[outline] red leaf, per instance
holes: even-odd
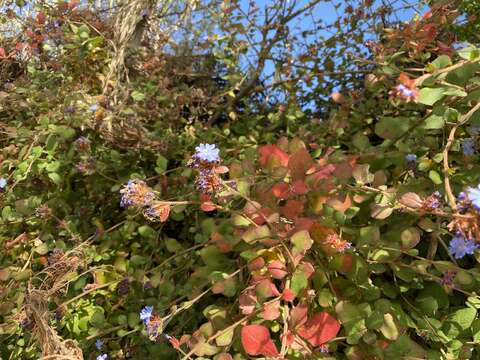
[[[308,188],[303,180],[299,180],[295,181],[292,187],[292,191],[297,194],[302,195],[308,193],[309,189]]]
[[[307,322],[308,306],[305,304],[300,304],[293,308],[290,313],[290,326],[293,330],[294,329],[298,327],[301,326]]]
[[[286,167],[289,161],[289,155],[275,145],[265,145],[259,148],[259,154],[260,156],[259,161],[262,166],[265,167],[268,165],[275,167],[275,165],[279,166],[278,165]]]
[[[172,346],[173,348],[178,350],[180,348],[180,344],[181,345],[179,340],[172,336],[170,336],[169,335],[168,340]]]
[[[166,221],[168,219],[170,212],[170,204],[160,203],[155,203],[147,209],[145,213],[148,218],[153,218],[150,220],[154,220],[159,219],[162,223]]]
[[[280,296],[280,293],[274,283],[269,279],[264,279],[257,284],[256,289],[258,295],[265,298],[269,298],[275,296]]]
[[[252,313],[255,309],[255,305],[257,302],[257,298],[253,289],[249,289],[241,293],[239,297],[239,307],[244,315],[248,315]]]
[[[287,274],[286,267],[284,263],[278,260],[275,260],[268,264],[268,270],[273,278],[278,279],[283,279]]]
[[[224,352],[219,354],[214,358],[217,360],[233,360],[233,357],[229,354]]]
[[[272,188],[272,192],[274,196],[280,199],[287,199],[290,195],[290,191],[289,186],[287,183],[281,182],[282,183],[275,184]]]
[[[331,340],[336,336],[340,329],[340,324],[334,317],[329,314],[325,312],[321,312],[316,314],[311,318],[303,325],[297,331],[299,335],[310,343],[314,346],[319,346]]]
[[[201,194],[200,197],[201,204],[200,206],[201,210],[205,211],[206,212],[210,212],[216,210],[217,206],[212,202],[211,203],[211,199],[210,195],[205,194]]]
[[[282,297],[283,299],[284,300],[288,302],[293,302],[293,301],[295,298],[295,294],[289,288],[285,288],[283,291]]]
[[[39,12],[37,15],[36,19],[38,24],[40,25],[44,25],[46,21],[46,16],[43,12]]]
[[[4,48],[2,47],[0,47],[0,58],[6,58],[6,52]]]
[[[265,326],[259,325],[247,325],[242,328],[241,333],[241,341],[244,348],[247,354],[254,356],[258,355],[262,355],[272,357],[278,357],[279,353],[275,345],[271,339],[269,331]]]
[[[224,174],[229,172],[229,168],[225,166],[219,166],[215,167],[215,173],[220,174]]]
[[[292,220],[298,217],[303,213],[304,209],[304,204],[302,201],[296,200],[288,200],[285,206],[281,207],[279,212],[287,218]]]
[[[295,153],[291,156],[288,162],[288,167],[290,171],[293,181],[305,179],[306,174],[312,165],[313,161],[308,151],[304,147]]]
[[[263,310],[262,316],[265,320],[269,320],[269,321],[277,319],[280,315],[279,306],[280,308],[280,302],[278,301],[274,301],[274,302],[267,304],[264,305]]]
[[[264,267],[265,263],[264,259],[262,257],[258,257],[253,260],[249,262],[247,266],[250,271],[254,271],[262,269]]]

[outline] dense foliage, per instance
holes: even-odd
[[[330,3],[338,15],[332,22],[318,20],[324,1],[273,1],[261,4],[238,1],[131,1],[123,2],[4,2],[0,7],[0,144],[0,359],[238,359],[261,358],[308,359],[480,359],[480,168],[477,142],[480,135],[480,49],[475,46],[478,8],[475,1],[432,2],[428,11],[406,22],[399,21],[406,8],[372,1]]]

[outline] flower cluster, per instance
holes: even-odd
[[[472,138],[466,138],[461,141],[461,147],[464,155],[467,156],[473,156],[475,153],[475,140]]]
[[[75,167],[77,171],[83,174],[90,174],[95,170],[96,166],[96,160],[92,158],[89,158],[89,159],[79,162]]]
[[[200,172],[195,181],[195,185],[198,191],[199,191],[203,194],[213,194],[221,188],[221,181],[217,173],[216,169],[220,161],[219,150],[214,144],[201,144],[195,148],[196,152],[188,162],[187,166],[197,169]]]
[[[162,326],[163,322],[161,317],[157,314],[155,314],[153,306],[145,306],[140,312],[140,318],[146,326],[146,331],[149,337],[154,342],[163,331]]]
[[[90,141],[86,138],[82,136],[81,135],[74,143],[75,149],[79,152],[89,152],[90,150]]]
[[[424,200],[422,206],[423,209],[429,211],[437,209],[440,205],[441,194],[437,191],[436,191],[426,198]]]
[[[138,179],[134,179],[128,181],[127,185],[119,191],[122,195],[120,205],[125,208],[132,206],[140,207],[144,206],[148,206],[155,198],[155,194],[152,190],[144,181]]]
[[[457,232],[453,239],[449,242],[449,251],[456,259],[460,259],[467,255],[472,255],[476,249],[480,248],[480,245],[476,243],[474,239],[466,239],[461,232]]]
[[[347,241],[342,239],[338,234],[334,233],[330,234],[329,234],[325,240],[325,244],[340,253],[342,253],[346,250],[350,248],[351,248],[351,243]]]
[[[448,270],[444,273],[443,277],[440,282],[442,286],[443,285],[449,287],[453,286],[453,284],[455,277],[457,273],[457,270],[453,269],[449,270]]]
[[[476,211],[480,211],[480,185],[475,188],[469,187],[467,188],[466,192],[461,192],[457,197],[458,204],[457,205],[457,210],[463,212],[467,211],[472,208]]]

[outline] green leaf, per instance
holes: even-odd
[[[448,321],[458,326],[460,329],[465,330],[469,329],[474,321],[477,314],[477,310],[472,308],[464,308],[456,311],[452,314],[449,317],[447,321]]]
[[[57,173],[56,172],[52,172],[48,174],[48,176],[56,185],[60,185],[62,184],[62,180],[61,176]]]
[[[291,289],[296,296],[298,296],[301,292],[303,290],[308,286],[308,280],[304,272],[299,269],[296,269],[294,273],[291,280]]]
[[[462,58],[469,61],[474,60],[480,56],[480,51],[476,47],[470,46],[469,47],[461,49],[457,51],[458,55]]]
[[[419,92],[419,97],[418,95],[417,101],[422,104],[428,105],[432,105],[444,97],[444,89],[442,88],[422,88]]]
[[[396,325],[393,316],[389,313],[387,313],[383,315],[384,322],[382,326],[381,325],[380,330],[385,338],[389,339],[390,340],[395,340],[399,337],[399,332]]]
[[[411,119],[403,117],[396,117],[398,118],[390,117],[383,117],[375,126],[375,133],[379,136],[385,139],[389,139],[393,140],[407,131],[410,127],[411,123]]]
[[[433,114],[426,119],[425,120],[424,125],[424,129],[430,130],[431,129],[440,129],[444,127],[445,121],[444,116]]]
[[[450,66],[452,63],[450,57],[446,55],[442,55],[438,57],[430,64],[436,69],[441,69]]]
[[[155,170],[158,174],[162,174],[166,171],[168,163],[168,160],[163,156],[159,154],[160,155],[157,155],[156,167]]]
[[[443,183],[443,181],[440,175],[437,171],[433,170],[430,170],[429,173],[429,177],[432,181],[434,184],[439,185]]]
[[[142,93],[140,92],[135,90],[131,93],[131,97],[136,101],[142,101],[147,97]]]
[[[142,237],[150,239],[155,239],[157,236],[157,232],[151,227],[147,225],[143,225],[139,227],[137,231]]]

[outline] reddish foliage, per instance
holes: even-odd
[[[275,345],[271,339],[269,331],[265,326],[259,325],[247,325],[242,328],[241,333],[241,341],[244,348],[247,354],[254,356],[261,355],[272,357],[278,357],[279,353]]]
[[[295,194],[302,195],[308,193],[309,189],[303,180],[298,180],[294,182],[292,186],[292,190]]]
[[[285,206],[281,207],[280,209],[280,213],[287,218],[293,220],[300,216],[303,213],[304,209],[304,204],[302,201],[296,200],[288,200]]]
[[[269,321],[277,319],[280,315],[280,311],[279,309],[280,305],[280,301],[275,301],[271,303],[269,303],[264,305],[263,310],[262,316],[265,320],[269,320]]]
[[[300,326],[301,326],[307,322],[308,308],[309,307],[305,304],[299,304],[291,310],[290,315],[290,324],[289,324],[291,329],[295,329]]]
[[[2,47],[0,47],[0,58],[6,58],[6,52],[4,48]]]
[[[313,161],[308,151],[304,147],[295,153],[291,156],[288,162],[288,167],[290,171],[291,178],[295,181],[300,180],[304,180],[307,172],[311,167],[313,165]]]
[[[266,279],[262,280],[257,284],[256,289],[257,292],[261,297],[268,298],[275,296],[280,296],[280,293],[274,283],[269,279]]]
[[[248,263],[248,269],[251,271],[259,270],[261,269],[265,266],[265,262],[263,258],[262,257],[258,257]]]
[[[39,25],[44,25],[46,21],[46,16],[43,12],[39,12],[37,15],[36,20]]]
[[[298,334],[312,345],[315,346],[319,346],[331,340],[336,336],[340,329],[340,324],[334,317],[329,314],[325,312],[321,312],[316,314],[311,318],[303,325],[298,329]]]
[[[268,264],[268,270],[273,278],[278,279],[283,279],[287,274],[287,272],[286,267],[284,263],[278,260],[275,260]]]
[[[291,194],[289,185],[288,184],[284,182],[279,182],[281,183],[275,184],[272,188],[272,192],[274,196],[280,199],[287,199],[289,198]]]
[[[286,288],[283,290],[282,299],[288,302],[293,302],[293,301],[295,298],[295,294],[288,288]]]
[[[257,302],[257,298],[253,289],[249,289],[247,290],[242,292],[239,298],[239,307],[244,315],[248,315],[252,313],[255,309],[255,305]]]
[[[275,145],[265,145],[259,148],[259,161],[263,168],[269,166],[275,167],[277,165],[287,167],[289,160],[289,155]]]
[[[217,207],[212,201],[211,203],[211,199],[210,195],[205,194],[201,194],[200,197],[201,204],[200,207],[202,211],[209,212],[214,211],[218,208]]]

